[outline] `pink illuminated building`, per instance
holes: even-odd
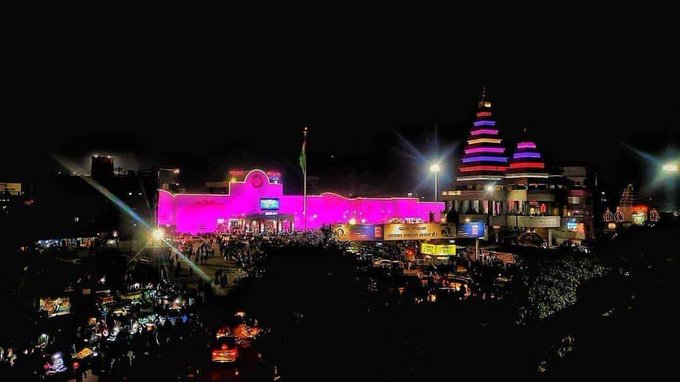
[[[177,233],[194,233],[239,230],[262,232],[301,231],[304,227],[303,206],[303,195],[284,195],[282,182],[273,183],[263,170],[251,170],[243,181],[230,182],[229,194],[173,194],[163,190],[159,190],[158,221],[160,226],[173,227]],[[348,198],[332,193],[323,193],[319,195],[307,195],[307,230],[319,229],[323,225],[348,223],[383,224],[395,219],[406,221],[439,222],[445,206],[443,202],[421,202],[415,198]]]

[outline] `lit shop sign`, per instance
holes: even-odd
[[[385,224],[384,235],[384,240],[416,240],[451,238],[450,229],[447,225],[442,225],[438,223],[422,223],[420,224]]]
[[[570,221],[568,222],[567,223],[567,230],[569,231],[573,231],[573,232],[577,231],[577,223],[574,221]]]
[[[278,210],[280,206],[279,201],[279,199],[275,198],[263,198],[261,199],[260,200],[260,209],[265,210]]]
[[[448,256],[456,254],[456,245],[451,244],[447,245],[438,245],[423,243],[421,246],[421,253],[424,254],[439,256]]]
[[[465,223],[457,224],[456,235],[457,238],[477,238],[485,236],[485,226],[484,222],[469,222]]]
[[[560,216],[516,216],[508,215],[507,218],[507,225],[511,227],[539,228],[560,228]]]
[[[516,256],[510,253],[492,252],[491,251],[491,255],[495,258],[501,261],[505,264],[512,264],[516,263]]]
[[[432,244],[423,243],[422,245],[421,243],[421,253],[423,254],[427,254],[431,255],[435,253],[435,251],[436,245]]]
[[[383,238],[383,229],[382,225],[362,224],[358,224],[354,225],[349,225],[349,241],[381,241]]]
[[[450,244],[446,245],[439,245],[437,246],[435,254],[438,255],[455,255],[456,253],[456,245]]]

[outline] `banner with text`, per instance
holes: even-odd
[[[451,230],[447,225],[443,225],[439,223],[422,223],[420,224],[385,224],[384,235],[384,240],[388,241],[393,240],[417,240],[440,239],[451,238]]]
[[[456,231],[456,238],[479,238],[485,235],[485,222],[467,222],[465,223],[458,224]]]
[[[435,253],[436,245],[432,244],[422,243],[421,246],[421,253],[423,254],[427,254],[432,255]]]
[[[349,241],[379,241],[383,240],[383,225],[365,224],[357,224],[355,225],[350,225],[349,236]]]
[[[456,253],[456,245],[452,244],[444,245],[437,245],[433,244],[423,243],[421,246],[421,252],[422,254],[438,256],[454,256]]]

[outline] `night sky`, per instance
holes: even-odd
[[[471,124],[482,84],[488,87],[498,125],[509,150],[526,127],[550,164],[583,163],[597,171],[605,185],[615,190],[628,181],[644,182],[647,176],[646,163],[620,143],[626,143],[657,156],[678,147],[677,59],[671,49],[662,48],[669,35],[657,30],[648,34],[603,30],[587,37],[563,36],[546,45],[542,39],[519,39],[507,44],[475,38],[447,39],[441,29],[418,36],[407,31],[366,33],[255,33],[216,39],[165,36],[158,32],[143,35],[109,33],[97,37],[73,30],[72,38],[43,36],[32,45],[17,44],[15,53],[6,57],[10,63],[6,128],[19,135],[3,142],[4,161],[0,167],[0,181],[33,181],[50,172],[49,152],[66,156],[84,164],[93,153],[116,155],[118,165],[131,169],[158,165],[182,168],[181,182],[190,188],[200,187],[206,180],[225,179],[228,168],[273,167],[283,170],[288,193],[300,190],[298,158],[304,125],[309,127],[308,153],[309,175],[319,175],[326,186],[343,190],[349,180],[376,185],[395,195],[418,188],[425,194],[432,193],[426,162],[453,147],[457,148],[444,164],[443,185],[450,178],[462,143]],[[397,133],[423,154],[422,158],[407,148]]]

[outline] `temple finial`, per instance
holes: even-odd
[[[482,89],[478,106],[480,109],[483,108],[489,108],[491,107],[491,103],[489,99],[488,98],[486,90],[486,86],[483,86]]]

